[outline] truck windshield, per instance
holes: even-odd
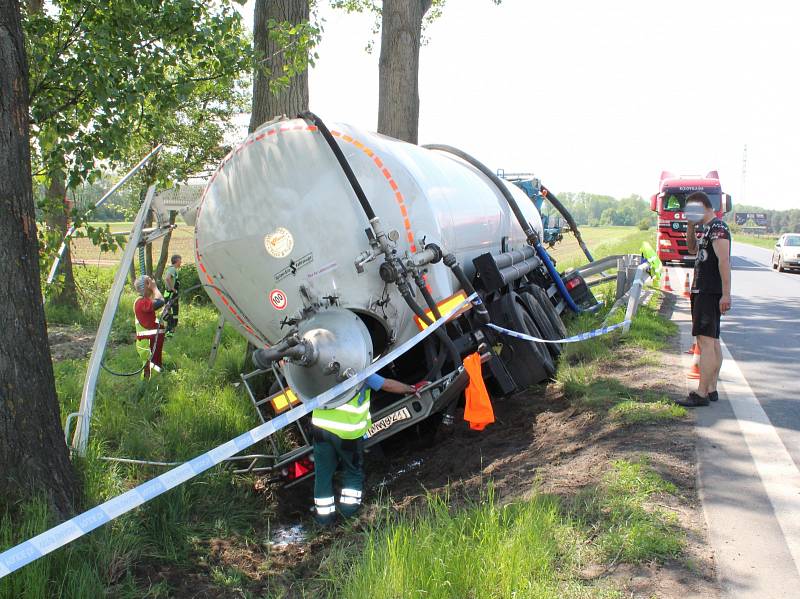
[[[692,193],[692,192],[665,191],[662,205],[664,211],[682,211],[685,207],[686,197]],[[721,193],[717,192],[705,191],[705,192],[711,200],[714,211],[719,211],[721,204]]]

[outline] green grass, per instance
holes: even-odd
[[[581,234],[593,257],[597,259],[614,254],[634,253],[638,254],[643,241],[654,243],[655,234],[652,230],[643,232],[636,227],[585,227],[581,229]],[[582,265],[588,261],[574,237],[570,233],[551,250],[547,250],[557,262],[557,266],[560,271]]]
[[[164,471],[157,468],[116,464],[100,460],[101,455],[163,461],[184,461],[241,434],[258,423],[247,396],[230,385],[244,368],[245,341],[229,327],[225,328],[214,369],[209,369],[207,363],[218,314],[209,304],[182,302],[180,324],[175,335],[165,343],[165,371],[146,383],[135,377],[116,377],[102,371],[97,388],[88,456],[74,459],[83,481],[84,501],[81,510],[92,507]],[[173,490],[0,582],[0,599],[48,597],[142,597],[144,592],[133,576],[135,566],[142,561],[197,568],[210,539],[222,537],[258,545],[272,515],[270,503],[254,492],[254,477],[236,476],[226,469],[217,468]],[[79,314],[62,314],[48,306],[49,321],[81,322],[91,330],[97,324],[113,274],[112,269],[77,269],[83,311]],[[36,499],[27,505],[0,507],[0,550],[47,529],[52,522],[44,503]],[[141,366],[133,344],[133,294],[126,290],[112,328],[113,344],[106,349],[105,364],[116,372],[132,372]],[[86,366],[86,359],[60,361],[53,364],[63,420],[79,407]],[[168,584],[154,591],[170,597]]]
[[[679,555],[683,546],[683,534],[677,525],[675,513],[654,505],[650,500],[666,494],[676,494],[677,490],[673,484],[666,481],[647,467],[646,461],[634,462],[619,460],[612,463],[612,467],[599,487],[583,491],[572,502],[571,515],[581,522],[582,528],[588,532],[605,560],[622,561],[632,563],[656,560],[662,561]]]
[[[601,483],[568,500],[535,493],[532,499],[502,503],[497,500],[491,482],[480,499],[454,509],[447,494],[426,496],[424,507],[414,514],[394,515],[387,510],[386,515],[363,533],[361,541],[355,544],[337,543],[324,564],[318,580],[305,589],[309,596],[382,599],[409,598],[453,599],[465,597],[486,598],[607,598],[623,596],[607,585],[581,580],[580,571],[590,563],[663,561],[680,554],[684,539],[672,513],[652,504],[653,500],[677,492],[675,487],[649,468],[645,462],[614,461]]]
[[[653,424],[674,419],[684,418],[687,414],[686,409],[666,399],[660,399],[650,402],[635,401],[628,399],[615,404],[609,411],[609,416],[626,424]]]
[[[758,236],[750,234],[738,233],[733,235],[734,241],[748,244],[772,250],[777,242],[778,236]]]

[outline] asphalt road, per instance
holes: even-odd
[[[795,463],[800,467],[800,272],[779,273],[771,268],[771,250],[734,242],[732,253],[732,292],[734,307],[723,321],[722,336],[731,353]]]
[[[732,251],[732,311],[723,318],[721,339],[725,358],[720,376],[720,402],[697,410],[699,488],[724,599],[749,599],[800,598],[800,383],[797,379],[800,374],[800,274],[774,272],[770,265],[771,251],[735,242]],[[681,329],[683,347],[691,346],[689,302],[682,302],[674,316]],[[674,280],[684,281],[682,272]]]

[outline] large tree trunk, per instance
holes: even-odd
[[[41,295],[36,225],[32,192],[28,115],[28,70],[17,0],[0,0],[0,306],[0,329],[4,333],[0,337],[0,494],[4,500],[15,501],[39,492],[49,494],[56,509],[62,514],[70,513],[77,490],[77,481],[70,463],[61,426]]]
[[[286,21],[293,24],[299,24],[309,21],[309,0],[256,0],[254,12],[254,47],[257,63],[254,75],[253,98],[249,131],[253,131],[263,123],[283,114],[294,118],[298,113],[308,110],[309,99],[308,76],[307,69],[290,80],[289,85],[272,94],[270,89],[271,73],[277,78],[281,75],[285,63],[283,49],[270,38],[268,24],[271,19],[280,22]]]
[[[171,236],[173,231],[171,228],[166,235],[162,238],[162,242],[159,259],[155,270],[154,277],[157,281],[160,281],[163,275],[169,256],[169,248],[171,240]],[[169,213],[169,224],[170,226],[174,225],[176,221],[177,211],[171,210]]]
[[[414,144],[418,143],[419,99],[418,77],[422,22],[424,16],[431,6],[431,0],[383,0],[381,44],[379,64],[379,99],[378,132]]]
[[[68,207],[65,201],[66,191],[64,174],[59,172],[52,174],[47,193],[47,203],[48,209],[45,215],[46,224],[57,232],[62,240],[65,236],[68,228]],[[63,277],[62,281],[56,285],[54,293],[50,296],[49,300],[52,304],[66,307],[76,310],[81,309],[78,300],[71,256],[70,244],[68,242],[59,267],[59,272]]]

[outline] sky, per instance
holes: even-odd
[[[505,0],[497,7],[489,0],[448,0],[442,17],[427,28],[420,66],[420,143],[443,143],[462,148],[496,170],[533,172],[553,191],[584,191],[621,197],[634,193],[646,198],[657,192],[661,170],[695,175],[718,169],[724,191],[733,195],[733,201],[774,209],[798,207],[793,195],[794,171],[800,164],[800,83],[797,73],[800,39],[796,32],[800,6],[794,2],[722,0],[676,0],[658,3],[627,0],[548,2],[537,0]],[[372,17],[331,10],[323,0],[320,12],[324,29],[317,62],[309,74],[310,108],[327,121],[345,122],[373,131],[377,126],[379,38],[372,55],[364,51],[372,32]],[[252,23],[252,0],[242,8],[247,23]],[[747,145],[746,179],[743,186],[743,146]]]

